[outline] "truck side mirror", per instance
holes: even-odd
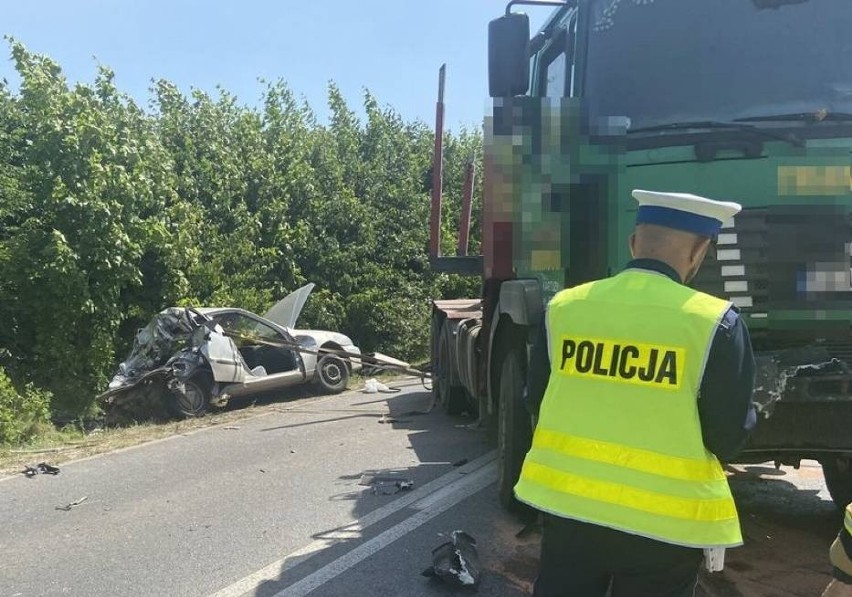
[[[525,14],[510,13],[490,21],[489,26],[488,46],[489,90],[491,98],[510,97],[526,94],[529,88],[530,31],[529,17]]]

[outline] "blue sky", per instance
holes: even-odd
[[[70,81],[92,82],[98,62],[114,69],[118,87],[142,103],[147,103],[151,78],[167,78],[187,92],[191,86],[213,92],[217,84],[237,95],[241,103],[256,105],[262,89],[257,80],[284,78],[297,96],[304,96],[322,121],[326,116],[326,83],[334,79],[353,108],[360,105],[362,88],[368,88],[383,105],[391,105],[406,118],[433,123],[438,67],[447,62],[446,114],[447,126],[454,129],[462,125],[479,126],[487,106],[487,22],[503,13],[505,0],[304,0],[298,3],[291,0],[29,0],[4,3],[0,32],[21,41],[32,51],[47,54],[59,63]],[[17,79],[4,41],[0,73],[15,88]],[[525,8],[535,29],[546,19],[552,7]]]

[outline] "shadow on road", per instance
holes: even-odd
[[[840,514],[832,502],[827,499],[819,467],[804,464],[799,471],[785,467],[780,470],[765,466],[737,467],[737,472],[728,478],[737,503],[743,530],[745,546],[727,551],[725,570],[721,573],[702,575],[697,597],[807,597],[820,595],[829,582],[831,569],[828,559],[828,549],[841,524]]]
[[[475,419],[468,416],[449,416],[438,407],[432,408],[432,396],[428,390],[381,394],[366,394],[349,398],[341,409],[322,409],[322,414],[328,417],[321,420],[266,428],[261,431],[273,433],[297,426],[322,424],[326,422],[362,418],[375,420],[364,424],[366,429],[374,425],[376,441],[381,441],[392,430],[405,433],[406,441],[394,441],[395,450],[404,450],[405,454],[397,454],[393,460],[395,464],[411,463],[388,468],[372,467],[350,471],[337,479],[350,485],[346,490],[329,497],[330,501],[350,502],[352,519],[359,519],[405,495],[409,489],[393,488],[393,481],[378,486],[370,481],[385,479],[412,482],[410,490],[418,488],[466,463],[474,460],[490,450],[485,430],[475,428]],[[282,582],[286,579],[290,582],[311,572],[349,549],[364,538],[364,533],[349,524],[323,530],[312,535],[313,540],[327,541],[329,545],[321,555],[308,562],[286,564],[276,580],[266,582],[257,588],[254,595],[271,595],[281,590]],[[393,383],[393,387],[422,387],[418,380],[405,383]],[[436,585],[436,594],[443,594],[443,587]],[[425,559],[422,564],[424,569],[428,563]],[[352,486],[352,482],[358,482],[357,488]],[[300,413],[309,412],[299,408]]]
[[[331,422],[360,418],[371,418],[380,419],[383,415],[379,414],[364,413],[360,414],[353,414],[346,416],[333,417],[321,420],[290,424],[260,429],[261,432],[265,432],[289,429],[307,426],[319,425]],[[303,414],[309,411],[299,411]]]
[[[737,467],[729,479],[737,504],[743,529],[745,546],[727,551],[725,571],[714,574],[702,573],[697,595],[703,597],[804,597],[820,594],[830,580],[828,548],[840,525],[840,514],[827,497],[819,466],[804,463],[800,470],[759,465]],[[411,457],[410,464],[387,469],[373,468],[350,471],[338,478],[349,483],[374,475],[414,481],[415,488],[454,469],[453,465],[473,460],[489,450],[485,429],[475,429],[471,417],[450,417],[438,408],[428,410],[432,398],[426,390],[408,393],[351,397],[343,409],[322,411],[330,418],[312,424],[349,418],[375,419],[365,426],[375,425],[377,442],[388,428],[405,432]],[[518,529],[507,524],[494,495],[484,494],[489,506],[478,502],[465,520],[472,526],[475,517],[480,517],[477,529],[480,538],[501,537],[494,545],[500,545],[501,553],[484,554],[494,564],[492,580],[506,585],[505,592],[489,592],[495,595],[512,595],[522,587],[529,588],[537,569],[537,547],[540,536],[536,532],[522,539],[513,536]],[[345,552],[364,537],[360,530],[344,526],[315,533],[312,538],[335,543],[322,556],[282,571],[277,578],[258,587],[255,595],[271,595],[280,590],[283,582],[300,578]],[[351,486],[328,499],[350,503],[353,517],[357,519],[403,495],[405,490],[389,495],[374,491],[367,485]],[[444,594],[446,589],[440,585],[416,584],[430,594]],[[270,432],[288,429],[286,425],[265,429]]]
[[[377,419],[375,424],[406,432],[411,465],[391,468],[370,468],[351,472],[339,478],[345,481],[360,480],[362,489],[332,496],[331,500],[352,499],[352,516],[358,518],[404,494],[407,489],[401,489],[397,492],[387,484],[368,483],[374,479],[385,480],[413,481],[412,489],[418,487],[482,455],[489,450],[484,429],[473,429],[474,419],[464,416],[448,416],[438,407],[430,409],[432,398],[428,391],[420,391],[400,394],[364,395],[364,400],[357,400],[349,404],[352,413],[357,413],[357,409],[371,408],[370,414],[354,414],[350,416],[366,416]],[[315,538],[320,538],[335,529],[318,534]],[[381,416],[376,411],[385,411]]]

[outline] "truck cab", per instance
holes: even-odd
[[[618,272],[629,259],[628,240],[637,210],[629,192],[637,188],[690,193],[741,203],[745,209],[726,226],[692,286],[733,302],[751,331],[758,367],[755,395],[760,421],[738,461],[798,465],[803,458],[821,461],[832,497],[842,506],[852,501],[852,136],[852,65],[845,58],[852,49],[852,4],[842,0],[573,0],[561,3],[538,32],[530,36],[528,16],[514,11],[526,2],[510,2],[506,14],[489,25],[489,82],[494,111],[486,118],[483,217],[482,296],[467,308],[480,308],[479,319],[452,320],[436,303],[436,320],[454,339],[456,375],[445,388],[466,394],[484,421],[492,420],[501,453],[501,498],[511,507],[512,489],[530,440],[532,424],[523,407],[524,374],[531,329],[540,321],[546,303],[558,290]]]

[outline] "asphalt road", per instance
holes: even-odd
[[[411,494],[437,478],[464,469],[452,465],[461,459],[474,461],[489,450],[482,431],[463,428],[468,419],[450,418],[438,412],[414,414],[428,407],[429,395],[417,384],[398,394],[365,394],[357,391],[337,396],[282,403],[280,411],[235,423],[240,429],[216,427],[64,465],[59,476],[14,477],[0,481],[0,595],[175,595],[208,596],[319,540],[340,541],[334,531]],[[371,487],[360,485],[364,472],[393,471],[415,482],[412,489],[393,495],[374,494]],[[85,501],[69,510],[57,509],[86,497]],[[389,415],[397,421],[383,423]]]
[[[426,596],[459,594],[439,582],[420,575],[431,562],[430,550],[447,540],[453,530],[464,530],[475,537],[483,571],[479,594],[506,597],[528,595],[536,572],[540,534],[505,514],[497,504],[495,455],[481,430],[469,428],[470,419],[448,417],[440,411],[417,415],[429,405],[429,394],[413,383],[399,394],[348,393],[341,396],[283,402],[273,413],[69,464],[57,476],[17,477],[0,481],[0,597],[39,595],[178,595],[219,597],[256,596]],[[738,467],[731,480],[743,521],[746,546],[728,553],[725,573],[702,576],[699,595],[706,597],[818,595],[830,579],[826,552],[840,522],[814,463],[804,463],[800,471],[762,466]],[[415,482],[411,488],[388,496],[360,483],[370,472]],[[69,510],[56,508],[88,498]]]
[[[787,466],[777,470],[770,464],[730,467],[736,472],[728,478],[736,500],[742,526],[745,546],[727,552],[724,572],[703,576],[697,597],[819,597],[830,581],[831,568],[828,559],[829,547],[842,524],[842,516],[832,502],[824,483],[820,466],[814,461],[802,461],[799,471]]]

